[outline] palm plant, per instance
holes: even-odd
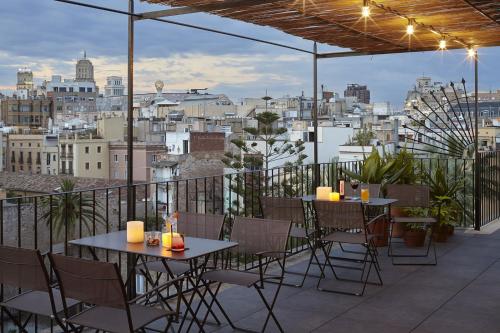
[[[86,194],[74,192],[75,186],[75,182],[68,178],[60,180],[60,186],[59,193],[48,197],[43,197],[41,200],[42,207],[45,208],[41,218],[49,225],[51,224],[56,236],[60,236],[67,229],[71,234],[77,222],[81,221],[90,233],[93,221],[103,224],[105,219],[100,212],[101,206],[99,202],[93,200],[92,196]]]
[[[377,149],[373,148],[369,156],[364,158],[359,174],[348,170],[344,170],[344,173],[350,177],[364,183],[375,184],[381,184],[383,188],[385,184],[395,183],[407,169],[403,168],[399,168],[399,165],[394,157],[390,155],[381,156]]]
[[[440,224],[454,224],[457,220],[460,212],[463,208],[458,200],[456,199],[458,194],[464,189],[464,178],[456,178],[447,176],[445,169],[440,165],[439,165],[431,171],[423,173],[423,182],[429,186],[430,190],[431,201],[435,204],[432,212],[433,216],[437,216]]]

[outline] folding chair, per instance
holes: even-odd
[[[395,265],[420,265],[424,266],[429,265],[433,266],[437,264],[437,257],[435,245],[433,242],[433,234],[434,230],[433,225],[438,222],[436,218],[425,216],[419,216],[415,217],[391,217],[391,224],[401,223],[418,224],[422,225],[427,229],[431,228],[431,232],[429,236],[425,253],[421,254],[393,254],[393,236],[392,238],[393,228],[391,230],[389,240],[388,254],[392,259],[392,263]],[[390,184],[387,187],[387,197],[390,198],[399,200],[392,206],[407,208],[430,208],[430,190],[428,185],[416,185]],[[432,247],[434,260],[426,263],[408,262],[394,262],[394,258],[422,258],[429,257],[431,247]]]
[[[200,282],[204,284],[205,290],[211,296],[211,300],[203,322],[204,323],[207,318],[209,312],[215,303],[233,329],[248,331],[248,330],[236,327],[217,298],[217,296],[223,283],[242,286],[249,288],[254,287],[265,305],[268,312],[261,331],[264,332],[271,317],[281,332],[284,332],[280,324],[273,311],[284,277],[284,270],[287,254],[286,250],[288,238],[290,234],[291,221],[260,219],[241,217],[236,217],[232,228],[231,239],[239,244],[233,251],[237,251],[236,255],[241,254],[257,256],[258,260],[258,272],[246,271],[225,268],[209,271],[202,274]],[[270,303],[266,298],[261,291],[264,289],[264,282],[273,280],[278,281],[277,289]],[[265,274],[269,262],[274,260],[281,261],[280,266],[280,275],[269,275]],[[215,291],[210,290],[210,283],[216,283]]]
[[[323,235],[319,240],[325,257],[325,261],[323,265],[323,272],[329,266],[336,280],[362,283],[362,289],[358,292],[347,292],[339,290],[328,289],[320,287],[323,276],[318,280],[317,289],[324,291],[353,295],[362,296],[368,283],[378,285],[383,284],[380,274],[377,256],[373,242],[374,235],[368,234],[368,226],[381,218],[385,218],[385,214],[380,215],[366,222],[364,211],[361,203],[353,202],[341,202],[319,201],[314,200],[313,203],[318,225],[321,228]],[[340,243],[360,245],[365,249],[362,259],[354,259],[346,257],[334,257],[330,255],[334,243]],[[340,278],[335,269],[336,268],[341,268],[361,271],[360,280],[356,279]],[[349,265],[337,265],[332,263],[332,259],[348,261],[360,263],[361,267]],[[378,278],[378,283],[368,282],[373,265]]]
[[[95,330],[116,333],[143,331],[145,326],[161,318],[167,318],[167,324],[164,331],[167,332],[171,325],[172,319],[178,315],[180,304],[180,288],[183,278],[171,280],[148,293],[158,292],[174,286],[178,293],[176,311],[154,308],[138,304],[138,302],[146,298],[148,294],[142,295],[128,302],[123,281],[116,263],[101,262],[50,254],[49,257],[56,275],[59,281],[61,293],[63,297],[71,297],[86,303],[89,307],[81,312],[69,317],[67,303],[63,301],[64,312],[67,318],[66,322],[72,327],[72,331],[81,332],[87,327]]]
[[[305,281],[311,266],[314,259],[319,266],[320,264],[319,260],[316,254],[316,247],[314,246],[316,230],[311,226],[305,216],[304,202],[299,198],[293,198],[271,197],[264,196],[260,198],[261,210],[265,219],[290,220],[293,222],[290,233],[290,237],[300,239],[305,241],[311,253],[307,267],[304,273],[286,271],[284,273],[302,275],[303,277],[299,284],[282,283],[285,285],[295,287],[302,287]]]
[[[63,310],[63,304],[60,291],[51,285],[48,273],[42,256],[38,250],[27,249],[4,246],[0,246],[0,283],[17,288],[26,289],[20,294],[12,297],[0,303],[0,308],[3,308],[6,314],[23,333],[27,333],[26,327],[33,315],[39,315],[53,318],[60,327],[65,331],[64,318],[59,317]],[[24,313],[29,313],[28,318],[23,322],[20,321],[22,317],[17,318],[8,310],[15,310]],[[65,302],[69,308],[78,304],[79,302],[73,299],[67,298]]]

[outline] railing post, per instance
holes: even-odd
[[[479,150],[478,140],[479,136],[479,118],[478,95],[478,54],[477,49],[474,52],[474,62],[475,84],[475,136],[474,140],[475,150],[475,164],[474,173],[475,191],[474,195],[475,205],[475,230],[480,230],[482,222],[481,219],[481,178],[480,174],[481,168],[481,160]]]

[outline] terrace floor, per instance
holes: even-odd
[[[310,277],[303,288],[283,287],[276,306],[275,312],[286,332],[416,332],[424,333],[437,332],[500,332],[500,221],[488,225],[482,232],[469,231],[459,231],[444,244],[437,244],[438,258],[438,266],[393,266],[387,255],[386,248],[382,249],[380,255],[384,287],[368,285],[364,297],[349,296],[316,291],[316,278]],[[266,316],[266,312],[254,289],[232,287],[223,291],[219,298],[236,324],[247,329],[259,330]],[[232,332],[231,328],[224,322],[221,326],[209,325],[206,330],[213,332]],[[300,271],[305,267],[306,255],[296,257],[297,263],[290,269]],[[267,331],[272,332],[278,331],[271,321]],[[333,285],[344,287],[338,281],[330,280]],[[274,291],[274,287],[266,288],[268,293]],[[313,273],[320,271],[316,266]],[[292,280],[297,278],[292,275]]]

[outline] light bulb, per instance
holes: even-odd
[[[414,34],[415,30],[413,23],[409,22],[407,28],[406,27],[406,32],[409,36],[410,35]]]
[[[474,58],[476,55],[476,51],[475,49],[471,47],[471,48],[468,49],[467,52],[469,58]]]
[[[441,39],[439,43],[439,49],[443,50],[446,49],[447,46],[446,41],[445,39]]]
[[[368,6],[363,6],[362,9],[362,17],[364,18],[368,18],[370,15],[370,7]]]

